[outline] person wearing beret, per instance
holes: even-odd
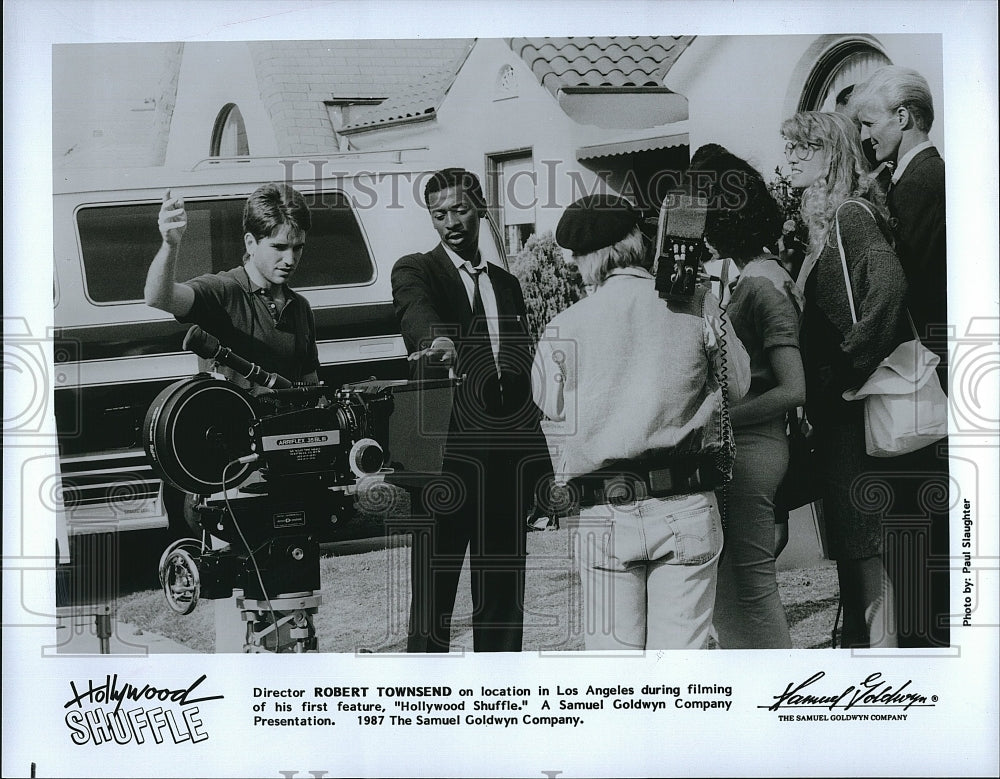
[[[580,506],[577,554],[583,594],[586,649],[698,649],[706,646],[712,622],[718,560],[723,543],[721,519],[715,494],[717,457],[723,446],[721,363],[725,363],[730,398],[741,398],[749,386],[749,359],[735,335],[723,332],[717,299],[701,284],[690,302],[678,305],[661,300],[651,273],[652,259],[637,211],[624,199],[610,195],[589,195],[568,206],[557,226],[556,241],[571,252],[584,281],[595,291],[553,318],[538,345],[532,373],[534,399],[550,422],[546,424],[556,484],[563,484]]]
[[[428,514],[429,523],[414,532],[411,550],[412,595],[408,641],[409,652],[448,652],[452,617],[460,572],[468,551],[471,571],[473,642],[474,651],[518,651],[522,650],[527,522],[539,484],[552,474],[538,410],[532,402],[529,371],[533,352],[522,290],[516,278],[499,266],[485,262],[478,251],[480,222],[485,213],[485,202],[477,176],[459,167],[433,173],[424,188],[424,199],[440,243],[429,252],[406,255],[395,263],[391,276],[395,311],[416,378],[447,377],[449,368],[462,377],[454,396],[440,480],[414,495],[418,514]]]

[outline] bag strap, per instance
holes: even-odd
[[[853,293],[839,223],[839,210],[849,202],[855,203],[864,209],[876,222],[874,213],[866,204],[859,200],[848,200],[839,206],[835,215],[835,226],[838,246],[851,314],[853,323],[857,324],[857,316]],[[912,317],[907,307],[905,311],[910,328],[915,340],[920,340]]]
[[[909,311],[906,307],[906,314],[910,329],[916,341],[921,341],[920,337],[915,326],[915,324]]]
[[[848,202],[857,202],[855,201],[844,201],[838,208],[835,214],[835,226],[838,248],[841,261],[849,305],[853,323],[857,324],[857,317],[855,303],[846,258],[839,222],[839,211]],[[868,207],[861,205],[867,210]]]

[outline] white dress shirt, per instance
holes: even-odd
[[[499,315],[496,297],[487,269],[488,263],[479,256],[478,264],[474,265],[458,255],[446,245],[442,243],[443,248],[455,266],[466,288],[470,307],[472,307],[474,298],[475,284],[472,271],[480,270],[479,279],[480,294],[485,312],[490,340],[495,362],[499,367]]]

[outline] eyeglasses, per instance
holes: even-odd
[[[786,158],[790,158],[793,154],[800,161],[808,161],[812,159],[817,151],[823,148],[821,144],[808,143],[800,141],[798,142],[789,142],[785,144],[784,151]]]

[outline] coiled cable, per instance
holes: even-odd
[[[719,419],[720,423],[719,435],[720,449],[716,457],[716,468],[722,477],[722,486],[717,491],[720,515],[724,533],[727,523],[728,485],[732,475],[736,449],[730,414],[728,390],[728,368],[726,363],[727,347],[726,334],[727,328],[726,309],[723,304],[728,284],[729,271],[731,260],[724,259],[720,272],[719,316],[720,330],[718,337],[720,356],[717,380],[719,384],[721,404]]]

